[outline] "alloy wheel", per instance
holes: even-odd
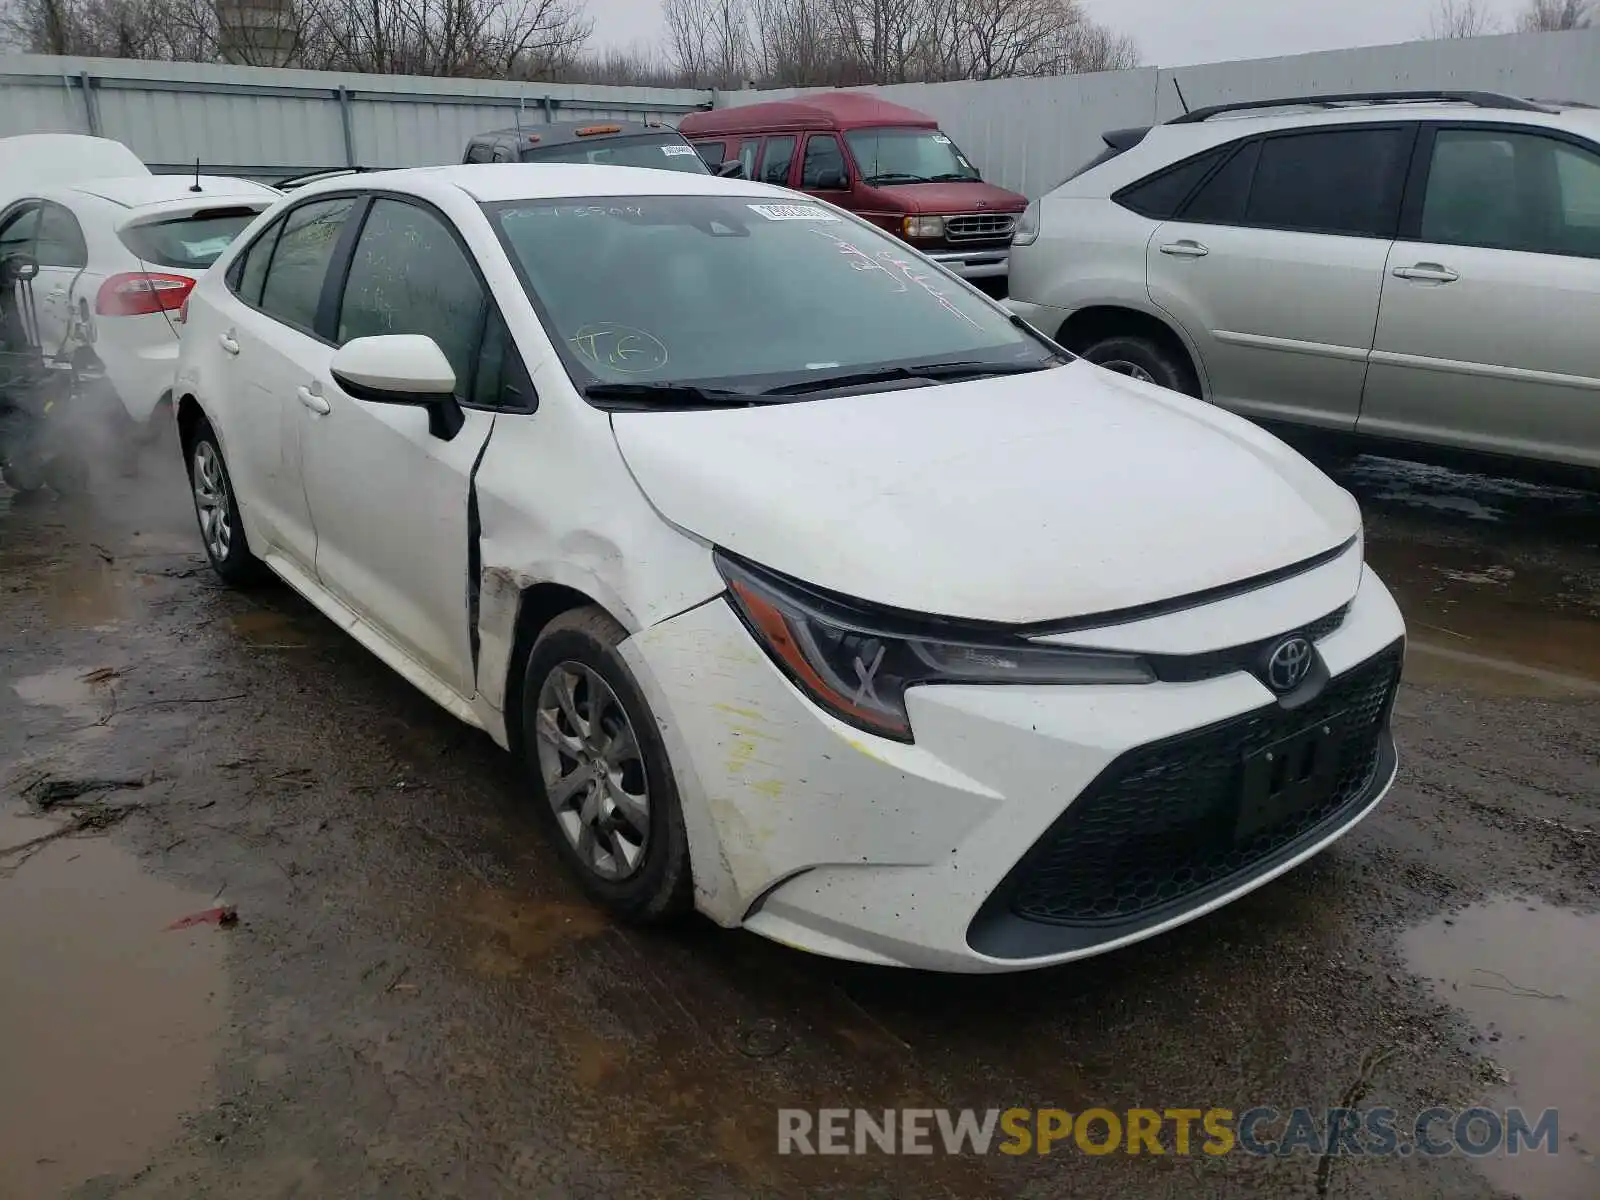
[[[193,464],[193,486],[196,509],[204,544],[215,562],[222,563],[227,561],[231,545],[231,498],[220,455],[211,442],[202,440],[195,449]]]
[[[1145,382],[1154,383],[1155,379],[1151,373],[1145,368],[1136,363],[1122,359],[1115,359],[1098,363],[1102,368],[1120,374]]]
[[[539,692],[535,721],[538,761],[547,797],[562,830],[586,868],[607,881],[625,880],[639,869],[650,841],[650,798],[643,759],[632,723],[611,687],[594,669],[569,659],[549,672]]]

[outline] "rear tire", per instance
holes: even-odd
[[[1137,335],[1113,335],[1084,348],[1080,356],[1109,370],[1198,398],[1200,390],[1192,368],[1185,358],[1154,339]]]
[[[209,422],[201,417],[188,452],[188,471],[203,547],[216,574],[230,586],[245,587],[265,581],[269,573],[263,564],[251,551],[239,514],[235,495],[218,440]]]
[[[692,909],[693,881],[685,828],[674,777],[654,714],[617,649],[627,633],[603,608],[589,606],[560,613],[541,632],[527,660],[523,676],[521,750],[528,789],[564,860],[591,898],[624,920],[644,924],[665,923]]]

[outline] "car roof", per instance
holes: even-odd
[[[658,122],[621,121],[606,119],[597,119],[588,121],[540,123],[479,133],[470,138],[472,143],[510,141],[519,145],[527,144],[542,148],[547,146],[578,142],[594,142],[614,138],[648,135],[679,136],[676,129]],[[605,130],[580,136],[579,130]]]
[[[938,129],[938,122],[928,115],[863,92],[840,91],[797,99],[761,103],[689,114],[680,123],[680,131],[691,137],[719,134],[810,128],[841,130],[865,127],[898,126]]]
[[[100,178],[79,181],[62,190],[93,196],[130,209],[182,199],[199,198],[233,199],[246,198],[253,200],[277,197],[276,190],[250,180],[230,177],[185,174]],[[192,191],[197,181],[200,187],[199,194]]]
[[[434,198],[457,189],[480,203],[599,196],[720,195],[809,201],[788,190],[739,179],[725,179],[709,174],[664,171],[646,167],[536,162],[532,163],[466,164],[381,171],[320,180],[291,193],[297,198],[330,192],[393,191]]]

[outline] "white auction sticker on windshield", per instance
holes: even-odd
[[[684,145],[663,145],[661,148],[663,154],[667,156],[692,155],[696,153],[692,147]]]
[[[777,204],[747,204],[748,208],[771,221],[808,221],[837,222],[840,218],[819,207],[811,205]]]
[[[932,135],[932,140],[937,143],[946,145],[950,144],[950,139],[941,132],[937,132]]]

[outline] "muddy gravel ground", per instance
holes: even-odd
[[[90,500],[23,504],[0,492],[0,1197],[778,1197],[1493,1197],[1574,1200],[1600,1196],[1600,497],[1364,459],[1342,477],[1367,509],[1369,554],[1401,597],[1413,639],[1397,716],[1401,780],[1374,817],[1321,857],[1222,912],[1129,950],[1048,973],[953,979],[835,964],[698,922],[671,934],[618,928],[588,906],[561,872],[502,753],[426,701],[285,588],[233,593],[204,570],[175,453],[161,449],[138,478],[106,479]],[[1084,1108],[1387,1105],[1401,1114],[1478,1103],[1560,1109],[1560,1153],[1512,1158],[1088,1155],[1065,1143],[1049,1156],[779,1156],[779,1107]]]

